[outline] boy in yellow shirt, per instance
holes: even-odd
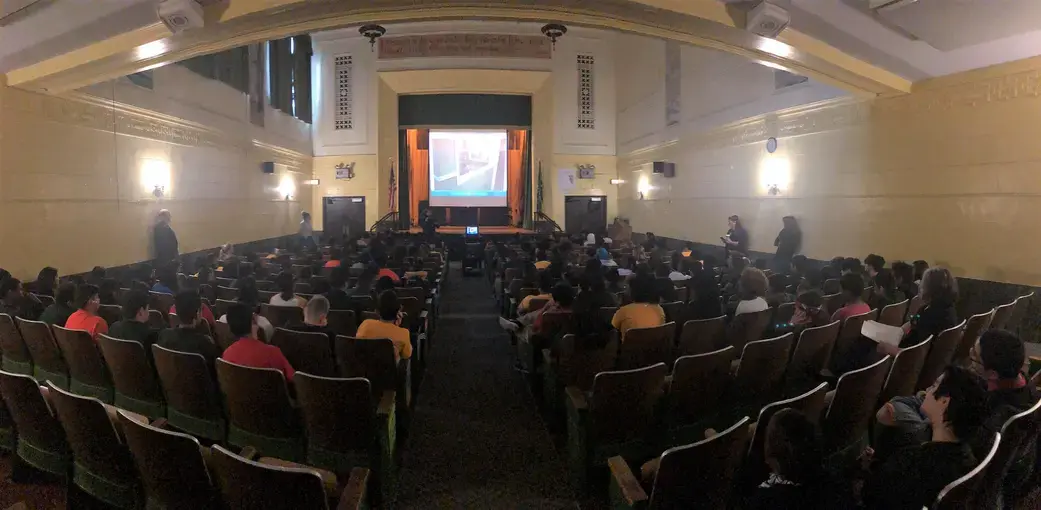
[[[626,332],[633,328],[643,328],[659,326],[665,323],[665,316],[664,311],[658,303],[658,297],[655,287],[655,282],[653,278],[639,275],[631,279],[629,291],[634,302],[618,309],[611,320],[612,326],[620,331],[622,341],[624,341]]]
[[[395,346],[395,360],[411,358],[412,350],[409,330],[399,326],[401,319],[401,307],[397,296],[393,290],[387,290],[378,295],[377,307],[381,320],[367,319],[362,322],[357,331],[356,338],[374,339],[389,338]]]

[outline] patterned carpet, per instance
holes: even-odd
[[[564,456],[553,448],[553,441],[540,418],[533,399],[520,376],[512,368],[515,357],[507,337],[497,325],[497,312],[489,285],[483,277],[477,275],[462,277],[456,264],[445,287],[437,336],[432,344],[428,365],[416,406],[411,437],[403,461],[398,502],[398,508],[562,509],[578,508],[568,487]]]

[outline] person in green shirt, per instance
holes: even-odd
[[[76,285],[70,282],[62,284],[58,287],[54,297],[54,303],[48,305],[41,315],[39,320],[49,325],[55,325],[64,326],[69,316],[77,310],[72,304],[75,295]]]

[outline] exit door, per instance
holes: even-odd
[[[576,234],[584,232],[592,232],[597,233],[606,232],[607,226],[606,196],[565,196],[565,231],[569,234]]]
[[[365,197],[325,197],[323,203],[323,216],[324,220],[323,233],[327,241],[336,238],[342,241],[350,238],[359,236],[366,230],[365,219]]]

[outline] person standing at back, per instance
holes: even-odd
[[[304,249],[309,250],[316,248],[317,244],[315,240],[314,232],[311,220],[311,215],[305,211],[301,213],[301,220],[299,226],[298,235]]]
[[[231,335],[237,340],[224,351],[221,358],[231,363],[256,368],[273,368],[282,372],[287,381],[291,381],[296,373],[279,348],[275,346],[266,344],[257,339],[259,327],[256,320],[256,315],[252,306],[240,302],[230,306],[226,315]]]
[[[168,263],[177,259],[179,255],[177,237],[170,224],[172,217],[170,211],[162,208],[156,216],[153,233],[156,261],[160,264]]]
[[[774,244],[776,251],[773,260],[774,271],[778,273],[783,273],[788,271],[793,257],[801,248],[802,234],[798,224],[794,216],[784,216],[782,219],[783,227],[776,238]]]
[[[729,229],[726,234],[722,239],[723,240],[727,258],[729,259],[732,253],[739,253],[743,256],[747,256],[748,250],[749,238],[748,233],[743,226],[738,215],[733,215],[728,218]]]
[[[108,324],[103,318],[97,315],[100,305],[100,298],[98,289],[95,285],[84,284],[77,287],[75,294],[74,305],[77,309],[67,320],[64,326],[67,329],[87,331],[95,341],[98,334],[108,334]]]

